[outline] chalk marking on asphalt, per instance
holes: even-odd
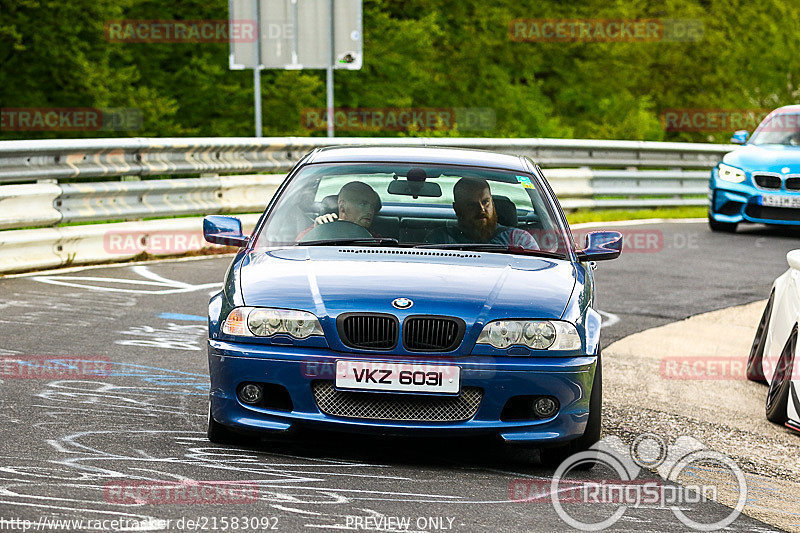
[[[112,292],[119,292],[139,294],[170,294],[191,292],[213,288],[219,289],[222,284],[218,282],[196,285],[166,278],[150,271],[147,266],[138,266],[130,267],[131,271],[145,279],[112,278],[84,276],[35,276],[31,278],[36,281],[49,284],[79,288],[97,291]],[[91,282],[160,287],[164,290],[128,289],[129,288],[101,286],[74,282]]]
[[[207,319],[207,317],[198,315],[183,314],[179,313],[170,313],[166,312],[158,314],[158,318],[166,319],[170,320],[187,321],[200,321],[205,322]]]
[[[322,513],[294,508],[276,504],[271,504],[270,506],[279,510],[305,515],[322,516]]]
[[[617,315],[604,311],[598,310],[597,312],[605,319],[601,323],[601,327],[609,327],[614,325],[620,321],[620,319]]]
[[[217,258],[229,258],[234,257],[235,253],[229,254],[217,254],[205,256],[181,257],[154,260],[150,260],[110,264],[106,263],[76,266],[11,274],[0,274],[0,280],[6,279],[37,276],[43,273],[50,275],[79,272],[90,270],[117,268],[127,268],[138,265],[155,265],[179,262],[202,261],[208,261]]]

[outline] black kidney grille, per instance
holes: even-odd
[[[787,190],[800,190],[800,177],[791,177],[786,179],[785,185]]]
[[[340,335],[344,344],[354,348],[380,350],[392,349],[396,346],[398,337],[398,321],[396,317],[389,315],[365,314],[352,314],[344,317],[340,323]]]
[[[762,188],[769,189],[780,189],[782,181],[780,177],[771,175],[755,175],[754,178],[757,185]]]
[[[427,351],[442,352],[454,350],[460,343],[463,336],[465,327],[463,322],[453,318],[445,317],[422,317],[410,317],[405,320],[403,327],[403,342],[406,349],[410,351]]]

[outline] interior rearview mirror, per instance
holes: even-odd
[[[394,180],[388,185],[388,193],[398,195],[411,196],[415,199],[419,197],[442,197],[442,191],[440,185],[434,182],[420,181]]]

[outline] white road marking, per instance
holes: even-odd
[[[620,318],[616,315],[605,311],[597,310],[597,312],[605,319],[601,323],[601,327],[608,327],[612,326],[620,321]]]
[[[217,290],[222,286],[219,282],[195,285],[176,280],[169,279],[150,271],[147,266],[138,266],[130,267],[131,271],[145,279],[114,278],[83,276],[65,276],[61,275],[39,276],[32,277],[33,280],[48,284],[80,288],[96,291],[132,293],[139,294],[170,294],[192,292],[213,288]],[[105,286],[86,283],[90,282],[123,285],[134,285],[154,287],[154,290],[125,288],[117,286]]]

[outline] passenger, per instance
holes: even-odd
[[[337,198],[338,208],[338,213],[329,213],[318,216],[314,220],[314,226],[307,228],[296,237],[298,241],[315,227],[327,223],[333,222],[337,220],[354,223],[368,230],[371,226],[375,215],[382,207],[380,198],[373,188],[362,182],[354,181],[346,184],[341,188]]]
[[[455,185],[453,189],[454,200],[453,205],[458,221],[457,226],[449,226],[433,230],[426,238],[427,242],[437,244],[487,243],[521,247],[527,249],[535,249],[539,248],[534,238],[526,231],[497,224],[497,215],[489,184],[485,179],[466,177],[459,180]]]

